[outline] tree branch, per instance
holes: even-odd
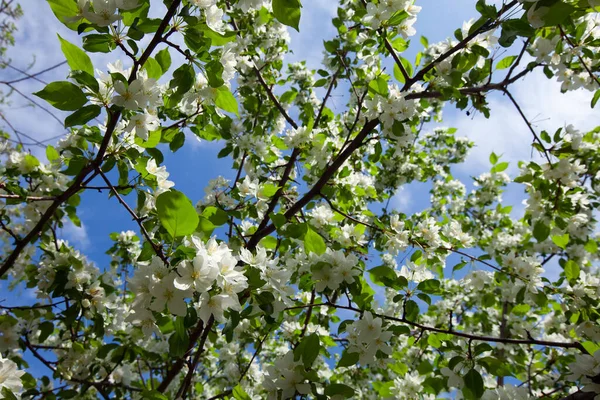
[[[423,79],[425,75],[439,63],[445,60],[452,55],[462,49],[474,38],[480,34],[495,29],[498,25],[500,17],[516,5],[519,4],[520,1],[514,0],[502,7],[495,19],[490,19],[479,28],[477,29],[462,40],[456,45],[441,55],[419,71],[411,79],[407,80],[402,89],[403,92],[408,90],[413,84]]]
[[[428,326],[403,318],[399,318],[376,313],[372,313],[374,316],[391,321],[398,322],[418,328],[422,330],[453,335],[475,341],[494,342],[507,344],[524,345],[536,345],[561,348],[576,349],[580,350],[583,354],[589,354],[580,342],[558,342],[532,339],[517,339],[505,337],[505,338],[480,335],[472,334],[449,329],[445,329]],[[338,305],[328,302],[329,303],[314,304],[314,306],[325,306],[353,311],[361,314],[364,311],[354,307]]]
[[[142,220],[131,208],[120,195],[100,168],[98,168],[97,171],[118,200],[128,212],[139,226],[142,233],[146,239],[151,245],[157,256],[162,260],[165,265],[170,264],[167,258],[163,252],[161,246],[155,243],[142,223]]]
[[[71,185],[60,195],[56,199],[48,208],[34,227],[24,238],[16,243],[13,250],[4,261],[0,269],[0,279],[12,267],[21,253],[29,243],[39,236],[48,222],[54,215],[57,209],[72,196],[80,190],[83,182],[92,174],[91,177],[97,175],[96,170],[102,165],[103,159],[121,114],[120,110],[112,112],[109,110],[108,115],[109,119],[104,136],[96,157],[85,166],[74,179]],[[158,28],[151,42],[134,67],[128,81],[131,83],[136,77],[137,69],[142,67],[160,41],[163,34],[170,20],[176,12],[182,0],[174,0]]]

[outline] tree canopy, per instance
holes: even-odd
[[[0,146],[0,278],[12,305],[0,304],[0,398],[47,399],[408,399],[591,399],[600,394],[600,281],[597,220],[600,203],[600,127],[587,132],[569,124],[546,131],[534,125],[511,91],[514,84],[541,71],[563,91],[587,91],[592,109],[600,97],[600,2],[596,0],[479,0],[473,5],[480,18],[465,23],[442,42],[431,43],[414,29],[422,5],[412,0],[340,0],[333,23],[338,35],[323,42],[323,66],[311,71],[305,62],[288,62],[290,30],[298,30],[308,10],[297,0],[46,0],[55,18],[81,37],[77,42],[57,36],[70,73],[33,94],[37,105],[67,112],[64,125],[70,132],[37,155],[18,131],[3,133]],[[510,163],[494,152],[489,155],[489,171],[464,182],[454,176],[475,144],[455,128],[440,127],[442,112],[451,108],[487,116],[495,112],[486,99],[493,92],[501,94],[517,112],[531,139],[513,146],[531,148],[532,156],[519,162],[516,176],[506,174]],[[83,197],[100,192],[104,202],[118,203],[137,229],[122,230],[123,220],[97,209],[111,228],[110,264],[97,265],[59,234],[66,224],[80,225],[80,203]],[[170,179],[165,156],[189,145],[194,138],[218,145],[218,157],[230,162],[233,180],[216,170],[202,198],[193,198]],[[389,203],[398,190],[414,182],[429,182],[431,201],[421,211],[407,215]],[[518,188],[526,204],[517,212],[501,196],[509,187]],[[95,66],[91,53],[115,54],[119,62]],[[33,290],[38,298],[30,302],[13,296],[19,286]],[[550,264],[561,270],[554,278],[546,273]]]

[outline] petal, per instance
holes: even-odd
[[[302,383],[296,385],[296,390],[301,394],[307,394],[311,392],[311,387],[309,383]]]
[[[119,80],[118,79],[115,83],[114,81],[114,88],[116,92],[122,95],[125,93],[126,93],[127,90],[123,82]]]
[[[148,130],[143,128],[137,128],[136,131],[136,135],[145,141],[148,139]]]
[[[176,289],[181,290],[187,290],[191,288],[193,282],[190,278],[177,277],[176,279],[175,277],[173,284]]]

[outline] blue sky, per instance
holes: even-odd
[[[496,92],[489,97],[493,115],[488,121],[481,115],[469,116],[450,107],[446,108],[444,125],[458,128],[457,135],[470,137],[478,144],[465,163],[455,169],[455,176],[463,180],[470,188],[469,177],[489,170],[488,158],[491,151],[502,154],[504,160],[513,161],[508,171],[512,177],[517,171],[516,160],[530,158],[530,134],[510,103]],[[589,108],[590,93],[580,91],[563,95],[559,93],[559,84],[548,80],[540,71],[514,85],[512,92],[529,118],[535,122],[537,128],[553,130],[570,122],[584,130],[600,124],[600,117]],[[24,69],[33,64],[29,71],[34,72],[64,61],[55,32],[74,43],[80,44],[80,38],[57,21],[44,0],[28,0],[21,2],[24,12],[16,38],[16,46],[8,52],[14,66]],[[108,199],[107,194],[88,191],[83,195],[79,213],[83,224],[81,228],[68,224],[61,234],[102,268],[110,259],[103,252],[112,245],[108,235],[115,231],[135,229],[135,225],[115,199]],[[166,148],[162,149],[165,156],[165,164],[177,188],[185,193],[195,202],[204,197],[203,189],[209,180],[219,175],[233,177],[230,158],[218,159],[216,155],[221,147],[220,143],[199,141],[189,135],[185,146],[174,155]],[[336,32],[330,21],[337,7],[334,1],[314,0],[303,0],[300,33],[290,29],[292,54],[286,60],[291,61],[306,60],[309,67],[318,69],[323,55],[322,41],[335,36]],[[416,26],[418,32],[405,56],[411,60],[420,48],[419,35],[425,35],[431,43],[445,39],[465,21],[477,16],[472,0],[423,0],[416,3],[422,7]],[[44,140],[66,132],[60,124],[40,109],[28,106],[28,101],[13,93],[12,104],[4,109],[11,123],[18,129],[39,140]],[[400,189],[390,205],[406,213],[421,211],[429,202],[429,184],[412,184]],[[125,58],[117,51],[110,54],[91,54],[95,68],[105,69],[106,63]],[[64,66],[39,77],[46,82],[66,79],[69,67]],[[28,95],[42,88],[44,84],[31,80],[16,84],[19,90]],[[522,192],[518,189],[510,192],[504,197],[515,206],[515,216],[521,209]],[[152,15],[160,16],[165,9],[161,1],[153,1]],[[6,68],[2,73],[4,79],[9,80],[23,75]],[[44,159],[44,149],[32,147],[34,154]],[[344,108],[341,99],[332,101],[332,108]],[[175,65],[179,65],[177,55],[172,52]],[[54,111],[61,119],[66,113]]]
[[[487,121],[482,115],[468,116],[449,107],[445,111],[444,125],[458,128],[457,135],[470,137],[478,144],[465,164],[457,168],[455,175],[469,185],[469,177],[489,170],[488,158],[491,151],[502,154],[504,160],[513,162],[508,174],[515,176],[517,160],[530,158],[530,148],[523,144],[531,142],[530,134],[512,106],[499,94],[492,94],[489,98],[493,116]],[[516,84],[512,90],[527,116],[535,122],[537,128],[552,130],[571,122],[582,129],[588,129],[600,124],[600,116],[589,108],[590,94],[581,91],[565,95],[559,94],[559,85],[546,79],[540,72]],[[24,70],[33,63],[30,72],[38,71],[63,61],[56,33],[74,43],[81,43],[79,38],[56,20],[44,0],[21,0],[24,12],[16,38],[17,45],[8,52],[14,66]],[[79,215],[83,224],[81,228],[68,224],[60,234],[102,268],[111,260],[104,252],[112,245],[108,235],[112,232],[137,228],[115,198],[109,199],[106,190],[102,193],[87,191],[82,197]],[[209,181],[219,175],[233,178],[230,158],[220,159],[216,156],[221,147],[219,143],[199,142],[189,135],[185,146],[174,155],[166,148],[162,149],[170,178],[194,203],[204,196],[203,189]],[[309,67],[318,69],[323,55],[322,42],[335,36],[336,32],[330,21],[336,10],[335,2],[328,0],[302,0],[303,5],[300,34],[290,29],[292,54],[287,60],[292,61],[306,60]],[[442,40],[449,36],[467,20],[477,16],[473,0],[423,0],[416,3],[423,7],[416,26],[418,33],[406,57],[412,59],[421,46],[418,41],[420,34],[428,37],[430,43]],[[41,141],[65,132],[61,124],[39,109],[28,106],[28,101],[13,93],[11,105],[2,107],[9,120],[16,128]],[[400,190],[391,202],[391,206],[407,213],[420,211],[429,204],[429,184],[412,184]],[[9,296],[0,295],[0,300],[6,298],[5,305],[21,305],[34,301],[34,294],[29,290]],[[91,54],[95,67],[104,70],[107,63],[123,57],[116,51],[110,55]],[[39,77],[46,82],[66,79],[69,69],[64,66]],[[18,89],[28,96],[44,87],[42,83],[28,80],[17,84]],[[516,206],[514,214],[519,214],[522,194],[520,189],[507,193],[506,198]],[[4,81],[23,76],[6,68],[0,72]],[[157,17],[163,12],[161,1],[154,1],[159,5],[151,11]],[[44,158],[44,149],[31,147],[35,155]],[[6,293],[6,282],[0,282],[0,293]],[[182,61],[172,52],[175,66]],[[66,113],[54,111],[62,119]],[[558,272],[555,266],[550,273],[554,275]],[[343,102],[332,103],[341,108]],[[34,371],[40,367],[33,362]]]

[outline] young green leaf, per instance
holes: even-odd
[[[466,374],[464,377],[465,388],[470,392],[468,398],[472,398],[477,399],[481,398],[485,390],[484,385],[483,379],[478,371],[471,369]]]
[[[165,48],[157,53],[155,58],[162,70],[163,74],[167,72],[171,65],[171,57],[168,48]]]
[[[219,108],[223,109],[225,111],[233,113],[239,116],[238,104],[235,98],[229,89],[225,86],[221,86],[221,87],[217,89],[215,101],[215,105]]]
[[[594,108],[600,98],[600,89],[598,90],[596,90],[591,101],[591,107]]]
[[[49,145],[48,145],[46,149],[46,156],[49,162],[50,161],[51,162],[59,159],[60,158],[60,154],[58,152],[53,146]]]
[[[545,240],[549,235],[551,230],[549,226],[541,220],[539,220],[535,222],[533,229],[533,235],[535,239],[539,242],[541,242]]]
[[[65,120],[64,124],[66,128],[74,126],[83,125],[94,118],[101,114],[101,107],[97,105],[89,105],[81,108],[76,111],[72,114],[68,116]]]
[[[355,390],[348,386],[343,384],[336,383],[328,384],[325,390],[325,395],[330,396],[340,395],[346,398],[350,398],[355,395]]]
[[[300,0],[273,0],[272,5],[274,15],[277,20],[283,24],[292,27],[298,31],[299,31],[299,26],[301,14],[301,5]]]
[[[87,97],[79,87],[72,83],[67,81],[57,81],[49,84],[42,90],[33,94],[45,100],[56,108],[65,111],[73,111],[77,110],[87,103]]]
[[[318,356],[321,347],[319,337],[316,333],[314,333],[302,339],[303,345],[302,360],[305,368],[307,369],[310,368]]]
[[[566,233],[562,235],[556,235],[552,236],[552,240],[554,244],[555,244],[562,249],[565,249],[567,245],[569,242],[569,235],[570,234]]]
[[[304,237],[304,247],[306,252],[309,253],[313,252],[319,255],[325,253],[326,249],[326,245],[323,238],[309,227],[308,228]]]
[[[173,238],[192,234],[196,229],[199,222],[199,218],[195,208],[190,200],[181,192],[175,190],[171,190],[158,196],[156,202],[156,206],[160,222]]]
[[[158,80],[163,74],[164,72],[159,62],[155,59],[151,57],[149,57],[144,65],[143,70],[147,71],[148,77],[154,79]]]
[[[233,396],[235,400],[251,400],[251,398],[242,387],[238,384],[233,388],[232,393]]]
[[[61,49],[64,55],[71,70],[79,70],[84,71],[88,73],[93,76],[94,74],[94,70],[93,65],[90,58],[83,50],[64,39],[59,35],[58,36],[61,43]]]
[[[345,349],[340,360],[337,365],[337,368],[342,367],[346,367],[354,365],[359,362],[358,361],[360,357],[358,353],[350,353],[346,350]]]
[[[508,56],[499,61],[495,68],[498,70],[502,70],[508,68],[514,63],[517,58],[517,56],[513,55],[512,56]]]
[[[564,270],[566,278],[570,281],[573,281],[578,279],[580,274],[580,268],[578,264],[574,261],[573,260],[569,260],[565,263]]]

